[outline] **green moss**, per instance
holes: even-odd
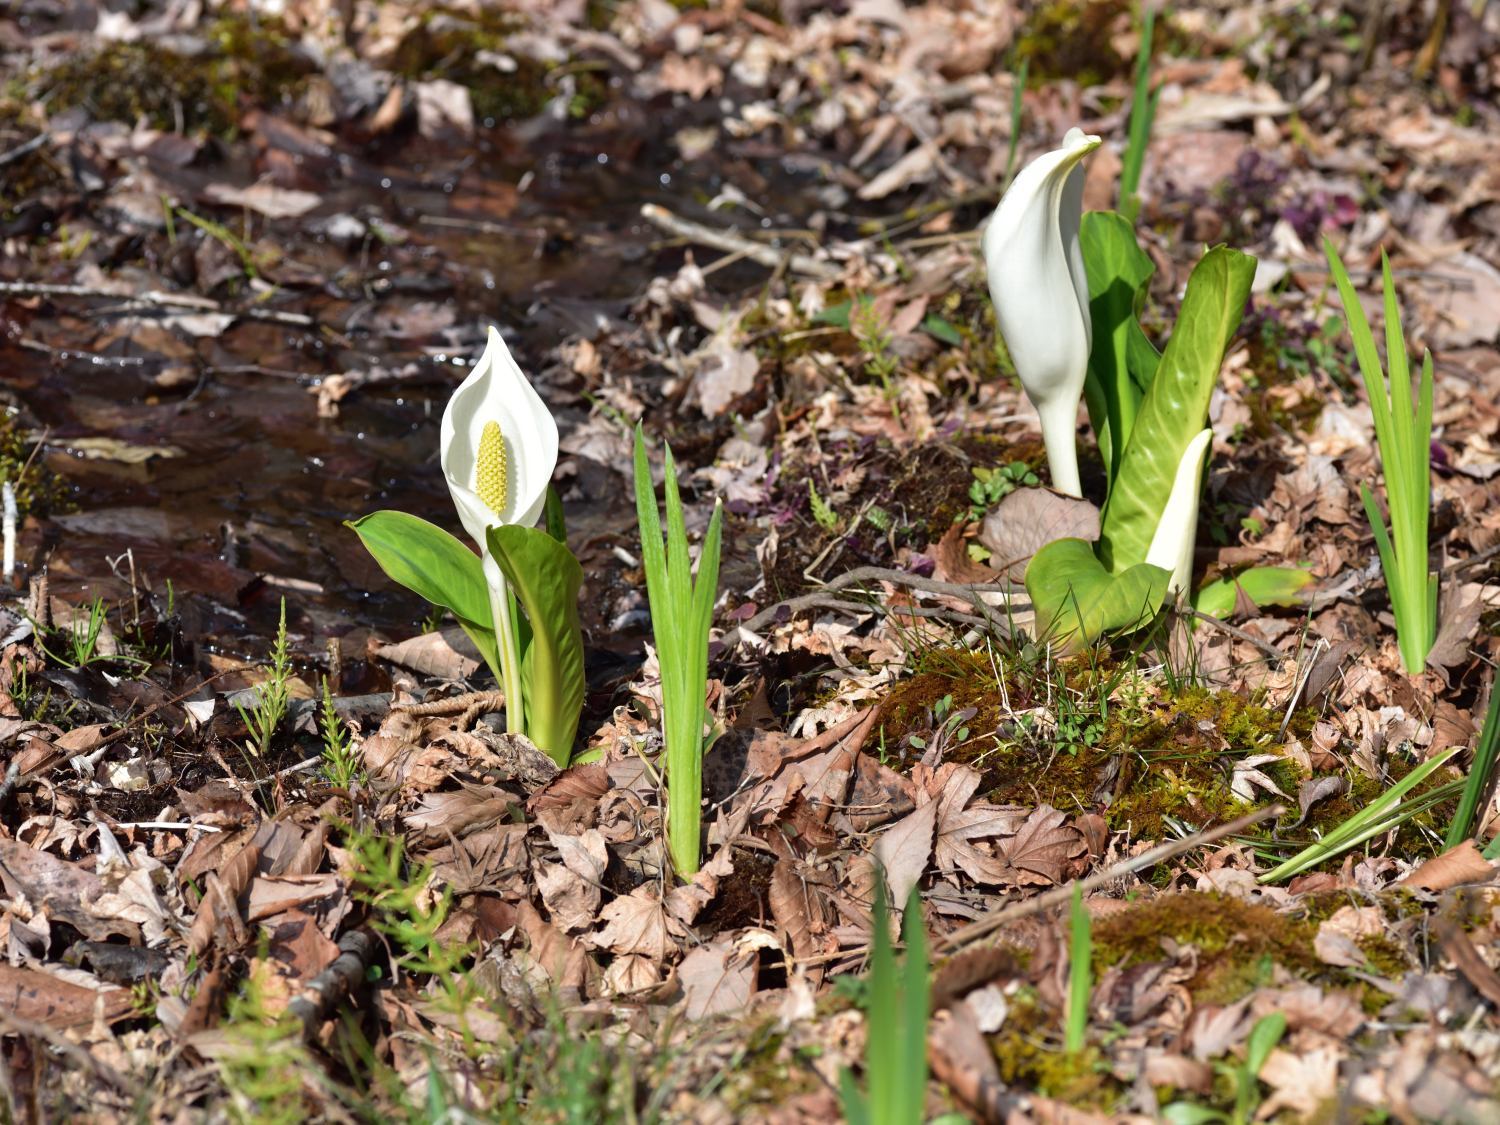
[[[1316,973],[1323,969],[1311,949],[1317,926],[1308,920],[1281,914],[1271,908],[1216,893],[1184,892],[1157,896],[1094,924],[1095,973],[1116,965],[1126,966],[1164,959],[1163,937],[1198,950],[1197,970],[1186,984],[1199,1003],[1230,1003],[1269,981],[1276,964],[1295,972]]]
[[[1072,79],[1082,86],[1095,86],[1125,75],[1128,68],[1113,45],[1113,37],[1132,10],[1131,0],[1049,0],[1036,8],[1020,29],[1014,47],[1016,63],[1028,62],[1029,83],[1039,86],[1057,79]]]
[[[1108,1071],[1096,1049],[1092,1048],[1073,1054],[1063,1051],[1058,1017],[1044,1008],[1031,990],[1023,989],[1012,995],[1004,1027],[991,1039],[991,1049],[1002,1079],[1006,1084],[1061,1100],[1072,1106],[1108,1110],[1116,1104],[1123,1088]]]
[[[226,13],[207,25],[203,35],[207,48],[198,54],[177,53],[151,40],[106,43],[97,50],[68,55],[53,68],[31,72],[26,83],[36,96],[47,97],[53,112],[82,106],[96,119],[132,123],[143,119],[158,129],[229,135],[235,131],[243,108],[253,105],[277,109],[296,100],[313,68],[311,62],[293,49],[293,40],[277,21]]]
[[[393,56],[392,71],[413,81],[438,77],[468,88],[476,120],[489,125],[535,116],[563,91],[563,77],[571,78],[572,93],[568,108],[570,117],[585,118],[606,102],[609,90],[603,64],[571,62],[551,63],[507,51],[507,39],[519,26],[512,15],[483,7],[474,17],[438,7],[425,13],[419,25],[404,37]],[[501,71],[489,58],[493,55],[503,55],[513,61],[515,70]]]

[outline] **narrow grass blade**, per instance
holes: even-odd
[[[1154,8],[1143,5],[1145,10],[1135,70],[1135,85],[1130,116],[1127,148],[1123,158],[1120,179],[1120,212],[1133,223],[1140,209],[1138,189],[1157,104],[1157,96],[1150,92],[1150,68],[1155,16]]]
[[[1397,637],[1404,669],[1413,676],[1422,671],[1436,634],[1436,592],[1428,556],[1431,475],[1432,371],[1430,355],[1424,355],[1414,405],[1409,358],[1402,331],[1399,304],[1388,259],[1382,252],[1383,307],[1385,322],[1386,363],[1383,368],[1370,326],[1348,274],[1330,240],[1324,246],[1339,295],[1372,412],[1385,482],[1389,520],[1388,532],[1365,486],[1360,487],[1375,537],[1397,627]]]
[[[1444,845],[1450,849],[1467,839],[1474,830],[1476,816],[1480,807],[1488,802],[1494,783],[1495,766],[1500,754],[1500,689],[1500,678],[1491,685],[1486,719],[1466,779],[1458,807],[1448,829]]]
[[[928,961],[920,897],[914,887],[905,907],[903,933],[906,951],[902,972],[903,983],[902,1058],[902,1095],[898,1102],[904,1109],[903,1122],[920,1122],[924,1120],[928,1071],[927,1056],[927,1032],[929,1001]]]
[[[1091,920],[1087,909],[1082,905],[1082,884],[1075,883],[1070,908],[1069,979],[1065,1031],[1065,1049],[1071,1054],[1076,1054],[1085,1047],[1091,986],[1091,963],[1092,953]]]
[[[1394,827],[1425,808],[1426,795],[1414,801],[1410,806],[1398,807],[1406,795],[1458,752],[1459,747],[1453,747],[1418,766],[1374,801],[1341,823],[1319,840],[1258,879],[1263,883],[1273,883],[1297,874]]]

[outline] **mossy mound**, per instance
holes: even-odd
[[[513,16],[486,8],[471,16],[440,8],[425,12],[419,25],[406,35],[397,48],[390,68],[396,73],[413,80],[441,78],[469,89],[476,121],[488,127],[537,115],[556,97],[566,95],[569,117],[584,118],[604,104],[608,94],[608,78],[603,65],[573,61],[547,62],[507,50],[507,40],[518,28]]]
[[[226,13],[206,25],[201,38],[192,40],[197,48],[174,49],[152,40],[106,43],[97,50],[69,55],[54,66],[32,72],[26,83],[35,93],[47,97],[52,111],[84,107],[95,120],[135,123],[143,120],[157,129],[225,136],[235,133],[243,108],[254,106],[276,109],[294,105],[315,68],[312,60],[297,49],[294,40],[277,21]]]

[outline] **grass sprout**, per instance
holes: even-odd
[[[1065,1031],[1065,1048],[1071,1055],[1083,1051],[1087,1031],[1089,1003],[1092,984],[1091,979],[1092,940],[1090,915],[1082,904],[1082,884],[1075,883],[1070,908],[1069,982],[1068,986]]]
[[[702,764],[705,742],[708,641],[717,589],[721,543],[722,505],[716,502],[703,542],[696,579],[691,575],[687,536],[671,447],[664,450],[666,533],[665,545],[642,432],[638,427],[634,439],[635,493],[653,634],[660,666],[668,800],[667,842],[675,870],[685,876],[699,869],[701,830]]]
[[[903,936],[907,955],[898,963],[889,934],[887,896],[883,874],[877,870],[873,922],[873,943],[868,995],[868,1024],[865,1065],[868,1089],[861,1092],[851,1069],[843,1070],[840,1087],[842,1107],[848,1125],[918,1125],[923,1122],[928,1072],[926,1045],[929,997],[928,962],[919,895],[914,887],[904,909]]]
[[[1390,514],[1389,531],[1367,485],[1360,483],[1363,505],[1372,526],[1395,617],[1398,643],[1405,672],[1412,676],[1422,672],[1436,634],[1438,581],[1429,568],[1428,540],[1433,382],[1431,355],[1424,352],[1415,406],[1413,402],[1410,367],[1389,260],[1382,251],[1386,360],[1389,370],[1389,389],[1370,326],[1346,270],[1330,240],[1324,245],[1345,313],[1358,364],[1371,405]]]
[[[1135,85],[1130,115],[1127,147],[1123,157],[1120,176],[1119,211],[1133,223],[1141,209],[1138,192],[1145,156],[1156,111],[1160,91],[1154,94],[1150,91],[1150,70],[1155,10],[1144,3],[1143,21],[1134,77]]]

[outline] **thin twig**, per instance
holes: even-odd
[[[50,143],[52,136],[48,133],[44,132],[0,155],[0,168],[26,156]]]
[[[207,313],[216,313],[301,327],[315,327],[317,322],[308,315],[256,307],[230,309],[211,299],[185,294],[175,294],[156,291],[127,294],[90,286],[25,282],[0,282],[0,296],[38,296],[92,299],[125,300],[132,306],[155,307]]]
[[[1286,655],[1273,645],[1215,616],[1189,608],[1184,611],[1192,617],[1214,627],[1231,636],[1254,646],[1267,656],[1272,666],[1277,667],[1286,659]]]
[[[641,215],[655,226],[676,237],[731,253],[737,253],[761,265],[774,268],[784,263],[794,272],[829,282],[841,276],[842,271],[832,263],[803,254],[783,251],[752,240],[728,230],[718,229],[680,217],[656,204],[646,204],[641,209]]]
[[[1287,809],[1279,803],[1251,812],[1226,823],[1194,834],[1181,840],[1164,843],[1076,882],[1081,891],[1086,893],[1114,880],[1172,859],[1196,848],[1239,833],[1256,824],[1283,814]],[[940,937],[937,942],[952,951],[970,944],[1016,921],[1064,904],[1073,896],[1075,884],[1071,883],[1024,901],[1003,907],[978,920]]]
[[[1011,583],[981,583],[971,584],[948,582],[924,577],[895,569],[876,567],[860,567],[849,571],[830,580],[816,592],[778,602],[760,611],[740,626],[743,631],[753,633],[773,621],[783,608],[793,613],[809,608],[857,609],[861,612],[869,612],[876,608],[827,598],[830,593],[854,585],[884,581],[922,591],[958,597],[968,597],[987,592],[1011,593],[1016,588]],[[992,622],[955,613],[952,618],[987,628]],[[917,616],[940,616],[933,613],[916,613]],[[831,600],[838,603],[833,605],[826,604]]]

